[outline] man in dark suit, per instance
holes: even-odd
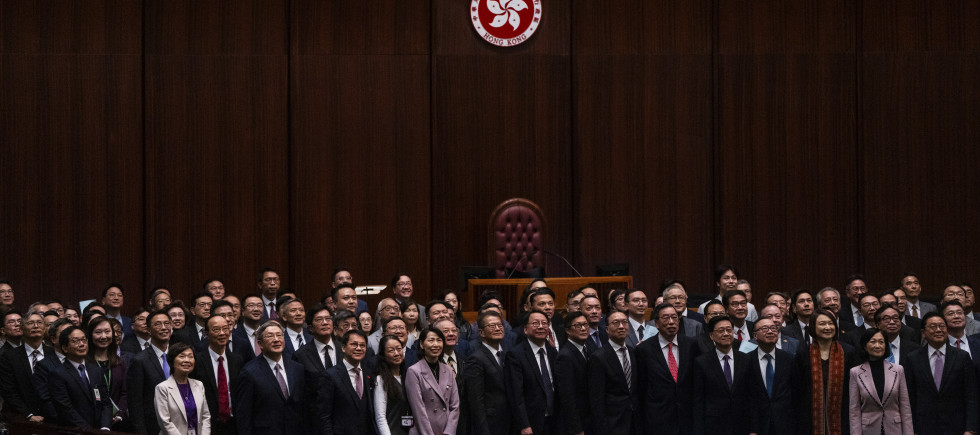
[[[66,358],[64,354],[59,351],[61,347],[60,342],[60,336],[61,332],[73,325],[69,319],[59,319],[47,327],[47,333],[49,340],[53,345],[55,357],[51,358],[44,358],[35,365],[34,374],[32,381],[34,387],[42,403],[42,414],[45,420],[53,422],[58,420],[58,416],[52,400],[48,381],[52,372],[63,370],[64,368],[63,364]]]
[[[152,311],[147,320],[151,338],[151,346],[138,354],[132,360],[128,369],[126,382],[129,414],[135,432],[147,434],[157,434],[160,430],[156,415],[156,410],[154,401],[155,389],[158,384],[170,377],[170,368],[166,358],[169,342],[172,332],[172,320],[165,310]]]
[[[277,306],[280,320],[285,327],[285,346],[283,354],[285,358],[290,359],[295,351],[313,340],[312,335],[305,329],[306,323],[306,316],[304,304],[301,300],[295,298],[283,299],[288,296],[283,296],[279,301]]]
[[[261,354],[261,350],[257,344],[255,333],[262,322],[262,314],[264,313],[262,297],[256,294],[249,294],[244,297],[243,301],[241,321],[239,327],[235,328],[232,333],[232,341],[234,348],[233,352],[242,357],[244,363],[247,364],[252,359]]]
[[[751,332],[754,327],[753,322],[747,320],[749,302],[745,292],[738,290],[733,290],[725,293],[722,297],[722,303],[726,310],[726,313],[730,320],[734,329],[734,338],[740,342],[749,340],[751,337]]]
[[[503,320],[495,310],[482,313],[477,322],[481,340],[471,354],[471,361],[464,373],[465,382],[466,400],[470,405],[471,434],[476,435],[506,435],[511,433],[510,416],[507,407],[507,393],[502,366],[504,359],[504,351],[501,344],[505,335]]]
[[[759,434],[791,434],[797,431],[793,398],[794,384],[798,382],[794,360],[794,355],[776,347],[778,341],[780,326],[772,320],[762,317],[755,325],[755,342],[759,345],[756,350],[748,354],[751,358],[749,365],[752,375],[761,381],[755,384],[762,390],[751,395],[758,401],[751,405],[759,417]]]
[[[210,317],[213,301],[213,297],[207,292],[201,291],[194,295],[191,303],[190,310],[192,314],[192,320],[188,320],[187,325],[179,331],[175,332],[174,341],[188,344],[193,349],[203,348],[207,342],[206,320]]]
[[[717,316],[709,321],[707,328],[715,345],[715,350],[698,356],[695,361],[693,412],[695,434],[733,434],[758,433],[759,420],[756,409],[750,405],[762,399],[752,396],[760,390],[757,384],[762,380],[752,375],[751,364],[758,364],[757,360],[746,354],[733,349],[734,331],[731,320],[726,316]]]
[[[928,345],[909,353],[904,364],[913,417],[914,431],[918,434],[944,434],[972,432],[977,434],[980,429],[980,417],[978,417],[978,395],[976,377],[969,355],[965,352],[948,345],[948,336],[946,322],[938,312],[925,313],[923,320],[923,335]]]
[[[586,345],[587,353],[591,354],[606,343],[608,339],[606,332],[602,326],[603,315],[601,306],[601,302],[596,296],[588,295],[582,299],[581,308],[586,317],[589,324],[589,332],[586,341]]]
[[[234,399],[237,424],[239,432],[244,435],[257,434],[271,434],[290,435],[309,432],[309,405],[308,395],[311,387],[308,383],[302,366],[294,361],[283,357],[283,350],[285,346],[285,333],[278,322],[268,321],[258,328],[257,335],[262,354],[244,366],[240,375],[237,394]]]
[[[793,314],[792,319],[786,319],[786,325],[782,331],[786,335],[796,339],[801,343],[801,347],[809,346],[810,342],[810,338],[805,332],[805,327],[809,322],[814,310],[814,302],[811,291],[802,289],[794,292],[791,299],[791,311]]]
[[[624,300],[627,306],[627,312],[629,325],[626,341],[627,346],[635,349],[639,342],[654,335],[654,329],[647,325],[645,318],[648,305],[648,299],[644,291],[639,289],[628,289],[625,295]]]
[[[656,428],[659,434],[684,434],[691,433],[693,426],[691,410],[693,406],[693,363],[699,351],[695,340],[679,333],[679,323],[681,319],[673,305],[669,303],[662,303],[653,309],[651,316],[656,325],[658,332],[657,336],[643,342],[637,348],[637,356],[640,388],[638,392],[640,399],[646,428]],[[722,308],[716,302],[715,307]]]
[[[110,429],[112,422],[112,407],[109,390],[105,380],[103,368],[85,358],[88,353],[88,340],[83,330],[72,325],[62,332],[59,339],[66,358],[63,364],[64,369],[51,372],[49,387],[53,403],[58,415],[58,424],[88,430]]]
[[[901,323],[901,313],[897,307],[891,304],[885,304],[875,315],[875,324],[883,333],[886,342],[891,348],[891,354],[888,359],[890,362],[904,366],[908,354],[914,350],[921,347],[918,342],[911,341],[905,338],[902,333],[907,327]]]
[[[841,334],[847,334],[859,326],[864,325],[865,318],[860,311],[860,301],[862,297],[868,293],[868,288],[861,274],[855,274],[847,278],[844,290],[845,298],[841,302],[843,306],[838,311],[840,330]]]
[[[268,320],[278,320],[279,318],[276,308],[276,303],[281,283],[279,274],[273,269],[269,268],[265,268],[259,272],[256,280],[258,289],[260,292],[263,305],[263,309],[260,323],[264,323]]]
[[[147,325],[147,318],[149,311],[145,308],[141,307],[133,314],[131,325],[131,333],[126,333],[119,347],[123,351],[135,355],[141,352],[150,345],[150,336]]]
[[[587,359],[585,344],[588,337],[589,324],[584,313],[580,312],[572,312],[567,315],[565,324],[568,340],[568,345],[559,350],[555,363],[554,374],[556,395],[559,406],[556,413],[557,419],[557,434],[562,435],[578,434],[584,431],[591,433],[590,405],[591,397],[586,375]]]
[[[508,394],[514,426],[523,435],[533,434],[544,435],[553,433],[555,426],[554,418],[556,411],[554,381],[552,374],[557,352],[547,341],[550,323],[546,315],[539,310],[531,310],[524,326],[526,339],[521,341],[507,353],[504,368],[509,390]]]
[[[208,348],[195,354],[196,363],[191,377],[199,380],[204,384],[206,398],[211,415],[211,429],[213,434],[237,434],[237,425],[232,411],[235,404],[232,399],[237,396],[237,391],[239,375],[244,364],[241,357],[227,350],[232,326],[225,316],[218,314],[214,314],[207,320]]]
[[[351,330],[344,334],[342,341],[344,356],[343,361],[330,368],[318,381],[316,408],[316,419],[319,433],[324,435],[339,434],[365,434],[373,430],[373,414],[369,390],[373,374],[363,369],[361,362],[367,353],[367,337],[361,330]]]
[[[113,318],[119,321],[123,328],[124,337],[133,333],[131,326],[132,320],[130,317],[123,316],[121,310],[124,304],[124,297],[122,287],[118,284],[113,283],[108,285],[103,289],[101,302],[106,310],[106,317]]]
[[[23,419],[39,423],[44,421],[43,403],[32,383],[32,377],[38,363],[44,359],[51,358],[56,358],[54,349],[43,344],[46,327],[41,314],[33,313],[20,319],[19,329],[24,332],[21,338],[22,344],[19,348],[10,347],[0,354],[0,397],[4,398],[4,412],[12,412],[18,420]],[[6,316],[8,320],[14,316]]]
[[[639,384],[636,357],[633,349],[628,347],[625,342],[629,323],[627,316],[623,312],[613,311],[607,318],[607,334],[609,338],[608,345],[601,348],[588,359],[587,374],[589,392],[592,397],[591,404],[591,414],[594,431],[601,434],[629,434],[638,429],[639,425],[634,426],[633,417],[639,406],[635,392]]]
[[[308,343],[294,353],[292,358],[304,366],[308,379],[312,382],[325,374],[327,370],[341,362],[344,354],[339,340],[335,339],[333,334],[334,328],[331,310],[325,306],[317,305],[308,312],[307,319],[312,338]]]
[[[726,316],[726,310],[721,302],[715,300],[711,300],[706,304],[704,315],[706,322],[710,322],[711,317]],[[710,332],[705,328],[702,333],[697,339],[697,343],[699,347],[698,354],[713,352],[715,347],[714,341],[712,340]],[[733,348],[740,349],[741,341],[736,339],[733,343]]]

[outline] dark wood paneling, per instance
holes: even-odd
[[[391,275],[399,271],[411,274],[420,303],[427,299],[429,285],[430,195],[429,60],[427,56],[295,56],[292,69],[291,220],[290,230],[291,262],[298,287],[318,300],[329,287],[332,269],[340,265],[349,268],[357,284],[386,284]]]
[[[286,53],[288,37],[287,28],[288,0],[145,0],[146,53],[155,55],[178,54],[198,54],[277,55]]]
[[[292,2],[292,38],[290,42],[291,54],[428,54],[430,45],[430,0],[404,1],[400,0],[334,1],[310,0],[296,0]],[[465,9],[461,21],[466,21]]]
[[[459,267],[463,265],[484,265],[488,263],[487,228],[491,213],[500,202],[513,197],[525,197],[541,206],[548,225],[544,241],[544,248],[571,257],[572,205],[571,180],[569,70],[567,56],[482,56],[435,56],[433,76],[438,88],[433,90],[432,211],[432,283],[439,288],[459,286]],[[574,276],[572,271],[559,260],[551,257],[545,265],[550,276]]]
[[[968,0],[944,0],[928,1],[906,0],[862,0],[862,19],[861,25],[863,49],[868,52],[887,51],[910,51],[914,52],[929,51],[967,51],[976,53],[980,48],[980,2]]]
[[[712,0],[677,1],[667,0],[625,0],[610,2],[599,2],[587,0],[577,0],[573,2],[572,49],[578,55],[667,54],[710,54],[712,49]]]
[[[854,5],[850,2],[720,2],[719,7],[719,52],[716,58],[717,109],[715,260],[735,264],[756,289],[755,303],[762,303],[766,291],[790,291],[799,287],[816,288],[836,284],[861,264],[856,249],[860,208],[858,204],[855,101],[857,97],[854,45]]]
[[[470,2],[463,0],[430,0],[432,4],[432,53],[442,55],[453,54],[464,55],[471,54],[507,56],[530,54],[568,55],[570,47],[571,0],[543,0],[541,24],[536,32],[525,42],[515,47],[498,47],[483,40],[473,27],[470,17]],[[532,0],[527,0],[528,7],[532,7]]]
[[[142,2],[138,0],[96,0],[81,2],[66,0],[42,0],[38,1],[0,1],[0,18],[2,22],[0,29],[0,45],[3,53],[139,54],[141,50],[141,24]]]

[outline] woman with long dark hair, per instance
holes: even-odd
[[[799,405],[799,416],[805,432],[817,435],[837,435],[850,433],[849,416],[849,396],[845,390],[849,383],[850,368],[856,366],[853,346],[838,341],[839,331],[835,314],[827,310],[819,309],[814,312],[811,322],[807,327],[807,332],[812,338],[812,345],[801,347],[796,356],[799,372],[803,380]]]
[[[396,336],[388,335],[380,339],[376,366],[377,374],[374,387],[374,401],[375,421],[379,435],[407,435],[411,421],[404,418],[411,416],[410,409],[404,385],[404,348],[400,340]]]
[[[111,319],[104,317],[99,317],[92,320],[86,331],[90,350],[86,358],[90,363],[94,363],[103,369],[103,377],[109,391],[113,410],[113,430],[119,430],[128,429],[126,383],[128,364],[118,353],[118,343]]]

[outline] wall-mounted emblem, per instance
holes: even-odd
[[[541,0],[471,0],[471,19],[476,32],[485,40],[495,45],[505,47],[513,46],[523,43],[534,34],[540,24],[542,12]]]

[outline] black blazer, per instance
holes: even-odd
[[[507,381],[508,395],[514,427],[518,431],[531,426],[533,433],[545,433],[546,412],[548,413],[545,387],[537,361],[537,355],[533,355],[530,343],[524,339],[507,352],[504,370]],[[552,373],[552,388],[554,385],[554,370],[557,351],[546,342],[545,347],[548,361]],[[554,409],[550,410],[550,414],[554,415],[560,404],[553,402]],[[555,402],[559,399],[554,395]],[[549,432],[553,429],[548,427]]]
[[[797,426],[802,433],[813,426],[811,411],[814,387],[811,372],[810,353],[810,347],[819,345],[813,342],[809,347],[804,345],[799,348],[795,357],[797,369],[799,376],[799,387],[797,391],[797,415],[799,419]],[[850,369],[859,365],[855,349],[846,342],[840,342],[844,354],[843,391],[841,407],[841,428],[843,434],[849,434],[849,396],[847,392],[849,387]]]
[[[232,332],[231,337],[231,341],[233,344],[232,349],[232,353],[236,354],[242,359],[243,363],[247,363],[255,358],[254,349],[250,340],[243,326],[239,324]]]
[[[104,370],[96,364],[91,362],[85,362],[85,369],[89,382],[89,387],[84,384],[79,372],[67,358],[63,364],[64,370],[51,371],[49,379],[49,388],[54,405],[57,411],[59,424],[89,430],[97,430],[104,427],[109,429],[112,424],[112,405],[110,401],[110,394],[103,376]],[[99,392],[98,398],[95,393],[96,388]]]
[[[646,428],[657,428],[658,433],[669,434],[689,434],[693,432],[693,415],[692,417],[694,378],[694,361],[700,353],[700,349],[695,339],[678,334],[677,339],[678,347],[674,350],[678,365],[678,378],[675,382],[669,370],[668,363],[663,354],[658,335],[642,342],[637,348],[637,358],[639,366],[640,398]]]
[[[913,351],[922,347],[918,341],[910,341],[903,338],[899,343],[899,357],[898,361],[899,365],[904,367],[907,361],[907,355]]]
[[[166,380],[160,361],[157,357],[153,345],[149,348],[142,351],[133,358],[128,369],[126,384],[130,422],[132,422],[134,431],[139,433],[158,434],[160,429],[156,416],[156,411],[154,399],[156,385]]]
[[[801,327],[796,319],[791,319],[786,322],[788,324],[780,329],[783,336],[791,337],[796,339],[802,343],[800,344],[805,344],[804,336],[806,333]]]
[[[980,425],[978,417],[978,396],[976,376],[970,355],[963,351],[947,345],[944,360],[944,367],[940,389],[937,391],[929,361],[930,355],[934,350],[928,345],[910,353],[903,363],[912,408],[914,429],[916,434],[938,434],[961,433],[968,431],[978,432]]]
[[[144,349],[140,346],[139,342],[135,333],[126,333],[122,341],[119,346],[122,351],[130,353],[134,355],[139,353]]]
[[[705,324],[704,315],[698,312],[697,312],[690,308],[688,308],[686,317],[690,319],[695,320],[703,324]]]
[[[734,364],[732,376],[734,385],[729,388],[721,365],[715,352],[701,354],[695,359],[694,376],[694,434],[737,434],[758,433],[759,419],[756,408],[750,405],[762,399],[753,396],[759,391],[760,379],[754,376],[750,365],[758,363],[747,355],[733,348]]]
[[[56,422],[58,418],[58,414],[51,397],[48,380],[49,380],[53,371],[60,371],[64,369],[61,361],[56,356],[52,358],[46,358],[37,364],[32,381],[34,387],[38,395],[42,402],[42,415],[47,422]]]
[[[285,345],[283,353],[283,357],[288,359],[292,359],[292,355],[296,350],[294,346],[292,337],[289,334],[289,332],[284,331],[285,337]],[[312,334],[304,328],[302,332],[304,346],[312,342],[313,338]]]
[[[589,357],[587,364],[588,389],[593,399],[590,401],[593,431],[600,434],[629,434],[634,430],[633,421],[633,415],[639,407],[635,391],[639,384],[636,358],[634,350],[626,346],[631,369],[629,385],[618,355],[611,344],[603,347]]]
[[[0,395],[3,399],[5,411],[12,411],[22,419],[26,419],[28,415],[44,416],[43,403],[34,386],[32,380],[33,374],[30,360],[25,351],[26,344],[22,344],[19,348],[8,348],[0,354]],[[53,358],[57,362],[57,357],[53,348],[42,345],[41,351],[45,357],[40,363],[49,358]]]
[[[371,398],[370,389],[373,373],[369,372],[362,364],[362,397],[358,398],[356,391],[352,385],[345,365],[342,360],[319,378],[317,391],[316,410],[318,433],[325,435],[340,434],[365,434],[374,432],[373,402]]]
[[[753,403],[753,407],[757,408],[759,419],[758,433],[765,435],[793,434],[797,431],[794,402],[794,392],[798,390],[799,381],[795,362],[794,355],[780,349],[775,349],[773,391],[771,399],[764,383],[765,375],[760,364],[759,354],[757,350],[748,353],[751,361],[750,366],[752,373],[759,381],[756,385],[760,390],[753,394],[757,401]]]
[[[182,342],[188,344],[194,349],[200,349],[201,343],[205,343],[205,347],[207,340],[202,340],[200,336],[200,330],[201,326],[197,325],[194,317],[189,317],[184,328],[174,331],[172,336],[171,343]]]
[[[302,365],[307,373],[307,378],[312,382],[318,382],[318,378],[326,373],[330,367],[325,366],[317,350],[315,340],[311,340],[292,354],[292,359]],[[342,364],[344,356],[340,341],[335,338],[331,338],[330,344],[333,348],[334,355],[338,364]]]
[[[219,419],[218,388],[215,372],[215,367],[208,349],[195,355],[195,367],[190,377],[201,381],[205,389],[205,396],[211,416],[211,423],[212,433],[221,434],[232,434],[237,433],[235,423],[231,421],[223,424]],[[227,366],[228,385],[232,412],[234,416],[235,405],[234,398],[238,397],[237,391],[240,374],[244,364],[240,356],[230,352],[226,351],[224,356]]]
[[[586,357],[573,344],[569,343],[558,351],[554,367],[554,384],[559,405],[556,411],[557,421],[557,433],[563,435],[575,434],[585,431],[592,433],[590,404],[591,396],[586,375],[587,365]]]
[[[475,406],[470,406],[470,413],[471,433],[475,435],[506,435],[512,433],[510,425],[510,415],[508,411],[507,398],[503,370],[496,358],[481,342],[472,353],[471,358],[464,373],[465,390],[467,397],[460,402],[467,402]]]
[[[280,361],[286,374],[289,397],[284,397],[275,376],[266,359],[260,356],[245,365],[239,375],[237,393],[233,400],[236,423],[240,434],[268,434],[291,435],[309,433],[309,411],[310,401],[308,395],[310,388],[301,365],[283,356]]]

